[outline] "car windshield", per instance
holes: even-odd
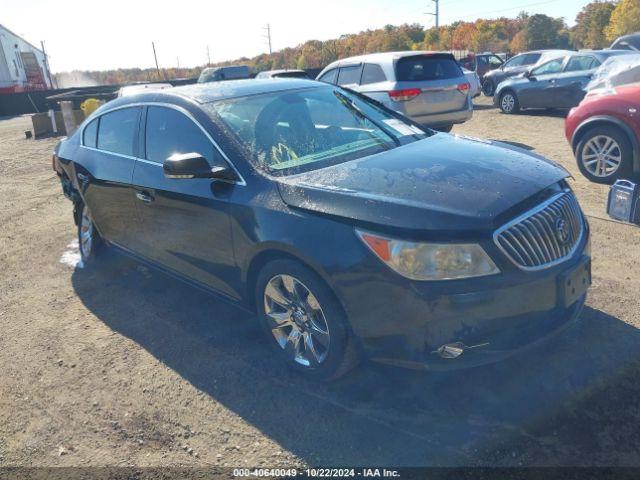
[[[388,150],[400,145],[419,140],[430,134],[411,122],[359,96],[338,87],[320,87],[256,95],[213,102],[207,106],[212,115],[242,147],[257,167],[262,168],[274,174],[288,174],[354,159]]]

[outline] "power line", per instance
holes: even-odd
[[[466,18],[494,13],[499,13],[501,12],[515,10],[528,7],[546,4],[553,3],[561,0],[547,0],[545,1],[519,5],[515,6],[491,11],[486,11],[469,14],[459,17],[460,18]]]

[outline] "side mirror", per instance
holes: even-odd
[[[165,160],[163,164],[163,170],[166,178],[177,179],[208,178],[226,180],[235,180],[235,177],[228,167],[218,166],[211,167],[206,159],[199,153],[193,152],[184,154],[175,154]]]

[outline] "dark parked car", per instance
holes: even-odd
[[[582,51],[560,56],[537,65],[521,75],[504,81],[498,85],[493,100],[494,106],[499,107],[503,113],[515,113],[524,108],[554,108],[567,109],[578,105],[586,93],[585,89],[597,68],[607,59],[613,56],[633,53],[623,50],[601,50],[599,51]]]
[[[73,200],[82,260],[96,269],[100,249],[107,245],[255,310],[271,345],[287,363],[313,378],[335,378],[353,367],[363,355],[381,362],[416,368],[452,368],[496,361],[557,331],[577,318],[586,296],[590,270],[588,225],[565,179],[568,173],[556,164],[515,147],[456,137],[426,129],[364,96],[320,82],[276,78],[270,82],[242,81],[181,87],[117,99],[101,107],[55,150],[54,164],[67,196]]]
[[[468,70],[476,72],[481,80],[488,72],[501,67],[504,63],[504,60],[497,55],[492,53],[485,53],[481,54],[471,54],[459,61],[460,65]]]
[[[640,51],[640,31],[632,34],[622,36],[618,38],[614,41],[610,47],[612,49],[623,49],[635,51]]]
[[[240,65],[238,66],[212,67],[203,69],[199,77],[197,83],[217,82],[218,81],[244,79],[250,78],[250,70],[248,66]]]
[[[571,51],[559,50],[540,50],[522,53],[511,58],[498,68],[490,71],[485,74],[482,79],[482,87],[483,93],[487,96],[493,96],[496,88],[502,81],[525,72],[532,66],[543,62],[547,59],[556,57],[566,53],[571,53]]]
[[[571,110],[565,121],[565,134],[573,149],[581,173],[591,181],[599,183],[612,183],[618,179],[640,178],[640,84],[635,84],[618,86],[603,93],[588,94],[578,107]]]

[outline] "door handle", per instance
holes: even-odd
[[[145,192],[136,192],[136,197],[141,201],[148,204],[154,201],[154,200],[153,196]]]

